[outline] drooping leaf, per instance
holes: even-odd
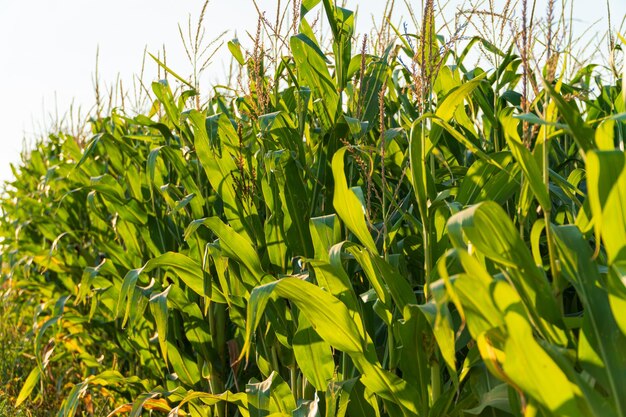
[[[335,187],[333,200],[333,204],[338,215],[347,227],[360,241],[365,246],[374,254],[379,254],[376,245],[369,231],[365,220],[364,211],[365,210],[358,198],[350,188],[349,190],[344,171],[344,156],[347,149],[344,147],[337,151],[333,157],[332,165],[333,169],[333,176],[335,180]]]

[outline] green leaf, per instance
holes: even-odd
[[[195,386],[201,379],[200,369],[195,361],[185,353],[178,349],[178,347],[167,339],[166,343],[167,345],[168,359],[174,371],[180,380],[182,382],[188,386],[191,387]]]
[[[476,339],[482,334],[503,324],[503,318],[491,296],[492,290],[495,280],[481,264],[464,250],[453,249],[447,254],[446,258],[442,258],[438,264],[439,272],[444,281],[450,298],[457,308],[462,318],[466,323],[471,335]],[[460,263],[464,272],[449,276],[448,264]]]
[[[156,324],[159,343],[165,361],[167,361],[167,342],[166,344],[168,328],[168,317],[167,296],[172,286],[168,286],[163,292],[153,294],[149,300],[150,309],[155,320]]]
[[[360,241],[365,246],[374,254],[379,254],[376,245],[369,231],[364,217],[365,209],[356,195],[348,186],[344,170],[344,156],[347,148],[343,147],[337,151],[333,157],[332,163],[332,167],[335,185],[333,204],[338,215],[346,226]]]
[[[500,121],[504,129],[506,140],[512,154],[518,162],[537,200],[545,212],[550,212],[552,207],[550,197],[548,191],[544,182],[542,172],[531,153],[521,141],[517,132],[517,128],[519,121],[511,117],[501,117]]]
[[[55,301],[53,315],[48,319],[41,326],[36,333],[35,344],[34,342],[35,350],[35,356],[39,363],[40,368],[44,368],[41,359],[42,342],[45,334],[48,329],[56,325],[62,320],[65,307],[67,301],[70,297],[70,295],[65,296],[61,296]]]
[[[309,221],[310,205],[310,197],[305,183],[301,177],[301,170],[290,153],[283,151],[278,151],[276,163],[270,167],[277,180],[280,200],[282,204],[285,221],[284,227],[292,250],[294,254],[307,257],[313,256],[313,250],[311,238],[308,225]]]
[[[84,395],[87,390],[89,385],[88,381],[84,381],[73,386],[69,393],[64,399],[62,403],[61,407],[57,415],[65,417],[73,417],[77,410],[79,403],[80,398]]]
[[[171,414],[176,413],[184,405],[188,403],[192,403],[197,399],[201,400],[203,404],[212,405],[217,404],[221,402],[225,402],[234,404],[241,408],[247,410],[247,395],[244,393],[233,393],[229,391],[219,394],[212,394],[204,392],[188,391],[187,392],[178,405],[172,409]]]
[[[451,136],[468,150],[475,154],[476,156],[494,166],[506,172],[506,170],[500,164],[471,141],[462,133],[458,131],[451,125],[447,122],[431,114],[427,114],[421,117],[427,118],[426,117],[430,118],[434,124],[439,126],[451,135]]]
[[[162,68],[167,72],[173,76],[179,81],[184,84],[188,86],[189,88],[194,89],[194,87],[187,81],[172,70],[151,53],[148,53],[153,60]]]
[[[564,346],[567,342],[562,330],[564,326],[560,312],[552,293],[550,285],[544,274],[535,264],[531,254],[511,221],[500,205],[492,202],[483,202],[462,211],[451,217],[448,222],[448,228],[453,245],[458,248],[466,248],[465,239],[473,245],[482,254],[506,268],[507,274],[518,292],[538,328],[547,339]]]
[[[438,106],[434,114],[442,120],[449,122],[456,112],[458,107],[465,101],[479,84],[486,77],[487,73],[483,73],[468,81],[464,82],[449,93]]]
[[[379,299],[387,305],[391,305],[391,300],[384,300],[385,294],[388,291],[400,312],[409,304],[416,304],[417,302],[413,289],[405,277],[400,274],[396,269],[381,257],[372,253],[368,250],[362,249],[355,245],[348,247],[348,252],[352,254],[363,269],[373,287],[380,288]],[[385,291],[381,290],[384,285]]]
[[[181,114],[179,110],[176,105],[174,97],[170,87],[166,80],[160,80],[162,81],[152,83],[152,89],[159,102],[163,104],[164,110],[172,124],[177,127],[180,127],[181,118]]]
[[[329,256],[327,261],[311,260],[309,262],[315,273],[316,280],[319,286],[329,292],[343,302],[349,310],[353,320],[360,321],[360,308],[357,296],[355,292],[349,277],[342,265],[343,246],[348,242],[342,242],[333,246],[329,252]]]
[[[361,379],[365,386],[389,402],[387,406],[399,405],[404,416],[416,416],[417,412],[413,399],[416,388],[395,375],[381,368],[377,361],[372,342],[363,328],[362,323],[354,321],[347,307],[334,296],[314,285],[296,278],[285,278],[256,288],[251,293],[246,324],[246,340],[240,357],[248,356],[254,333],[261,320],[261,315],[271,297],[276,296],[286,298],[296,305],[322,339],[335,348],[349,354],[362,375]]]
[[[335,366],[330,345],[326,342],[318,335],[304,315],[301,315],[298,320],[298,329],[295,334],[292,341],[295,358],[303,374],[312,385],[319,391],[323,391],[328,386],[328,381],[332,379]]]
[[[304,18],[305,15],[317,5],[322,1],[320,0],[303,0],[301,3],[301,7],[300,12],[301,18]]]
[[[307,86],[311,89],[313,95],[316,99],[316,106],[323,128],[328,132],[332,127],[336,121],[339,98],[335,84],[330,74],[326,63],[327,59],[318,45],[313,39],[313,33],[306,20],[302,20],[300,25],[303,32],[290,38],[290,45],[294,60],[298,69],[297,73],[301,84]]]
[[[516,176],[512,173],[516,172],[514,167],[510,173],[502,170],[480,159],[474,162],[469,168],[461,183],[456,199],[463,205],[467,205],[489,200],[495,201],[502,204],[513,195],[514,192],[520,188]],[[491,154],[491,157],[500,165],[505,168],[509,167],[512,163],[513,158],[510,152],[502,152]]]
[[[238,261],[244,265],[252,275],[253,279],[259,284],[267,274],[264,271],[257,253],[252,244],[245,236],[235,232],[232,228],[225,224],[218,217],[212,217],[193,221],[188,227],[185,233],[185,239],[188,239],[190,235],[196,231],[200,226],[204,226],[210,229],[220,240],[219,244],[222,251],[230,258]]]
[[[442,356],[446,364],[452,372],[456,372],[456,363],[455,334],[451,316],[447,303],[444,289],[441,282],[437,282],[430,285],[435,301],[417,306],[427,320],[431,327]],[[457,378],[454,374],[452,378]]]
[[[337,87],[338,91],[343,91],[348,80],[348,71],[352,55],[352,44],[355,26],[354,12],[341,7],[335,7],[334,10],[330,7],[330,0],[324,0],[325,8],[333,33],[333,49],[335,60],[335,72]]]
[[[122,323],[122,327],[125,327],[131,311],[133,295],[137,281],[142,272],[141,268],[138,269],[130,270],[125,276],[123,280],[121,289],[120,289],[115,309],[115,317],[117,318],[120,316],[123,303],[126,301],[126,304],[124,316]]]
[[[228,42],[228,48],[231,53],[240,65],[244,65],[245,64],[245,60],[243,55],[239,41],[236,38]]]
[[[224,213],[229,224],[238,233],[245,231],[245,218],[242,214],[243,210],[241,199],[236,192],[236,186],[232,174],[238,170],[232,155],[227,151],[225,143],[220,147],[216,139],[211,143],[207,129],[207,125],[211,125],[218,132],[223,131],[219,135],[223,142],[229,141],[228,137],[232,132],[232,123],[225,115],[217,115],[207,119],[203,113],[193,110],[188,113],[194,133],[194,143],[198,159],[203,168],[212,187],[222,200]]]
[[[265,240],[267,253],[270,263],[280,271],[287,271],[289,266],[288,251],[287,242],[285,241],[286,235],[284,228],[285,221],[280,199],[278,185],[275,178],[269,174],[263,177],[262,182],[263,197],[268,210],[268,216],[264,225]]]
[[[246,389],[248,408],[251,417],[262,417],[269,416],[270,412],[270,392],[275,375],[273,372],[265,381],[253,383],[249,383],[246,385]]]
[[[341,240],[341,234],[340,225],[338,220],[336,214],[311,218],[309,224],[310,231],[312,242],[314,249],[315,258],[319,260],[328,260],[330,248]]]
[[[273,294],[287,298],[296,304],[311,324],[314,330],[325,340],[335,348],[347,353],[356,352],[365,353],[365,337],[363,329],[355,323],[344,304],[329,293],[310,283],[294,278],[284,278],[258,287],[253,290],[250,296],[246,329],[246,342],[242,351],[242,356],[249,353],[252,336],[261,319],[261,315],[270,298]]]
[[[41,377],[42,373],[40,366],[35,366],[28,375],[21,389],[15,402],[15,408],[19,407],[30,395],[33,390],[38,383]]]
[[[581,415],[581,409],[578,402],[582,399],[582,393],[578,387],[569,381],[566,375],[534,339],[532,329],[526,318],[522,308],[519,304],[509,309],[505,316],[505,320],[508,331],[508,337],[505,343],[504,350],[507,360],[502,364],[504,371],[521,389],[555,415],[576,417]],[[508,284],[501,283],[500,282],[500,287]]]
[[[191,289],[200,296],[211,297],[211,288],[210,281],[205,282],[205,275],[200,264],[187,256],[176,252],[169,252],[154,258],[147,262],[140,270],[141,273],[147,273],[157,268],[162,268],[173,272]]]
[[[614,143],[615,123],[615,119],[607,119],[600,124],[596,130],[595,135],[595,141],[597,146],[599,150],[606,151],[610,151],[615,148]]]
[[[619,416],[626,416],[626,397],[623,390],[626,385],[626,356],[623,352],[623,346],[626,346],[626,337],[619,328],[610,306],[608,292],[602,286],[602,282],[597,267],[592,260],[592,253],[588,244],[578,229],[574,226],[561,226],[554,229],[557,249],[563,273],[572,284],[584,306],[583,326],[579,341],[578,352],[579,360],[583,368],[601,383],[605,391],[610,393]]]
[[[479,403],[476,407],[464,410],[465,413],[476,415],[481,415],[484,409],[488,407],[491,407],[505,411],[510,412],[509,399],[508,393],[509,387],[507,384],[503,383],[495,386],[493,389],[481,396]]]
[[[385,407],[396,410],[406,417],[418,415],[415,400],[417,388],[398,376],[380,367],[367,362],[357,361],[362,373],[361,381],[366,388],[380,396],[385,402]]]
[[[297,409],[293,410],[292,417],[321,417],[319,409],[319,398],[315,392],[315,399],[311,400],[302,401],[302,402]]]
[[[619,260],[626,260],[626,158],[623,151],[616,150],[612,151],[592,151],[587,153],[587,184],[590,204],[593,215],[593,221],[597,244],[602,240],[609,259],[609,264]]]
[[[555,103],[559,111],[569,128],[574,140],[580,149],[583,158],[585,158],[587,152],[595,148],[595,144],[593,143],[594,133],[593,129],[587,126],[581,115],[581,113],[574,102],[567,102],[552,86],[544,82],[544,86]]]

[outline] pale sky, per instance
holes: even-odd
[[[52,120],[57,108],[60,117],[66,112],[72,102],[85,115],[94,103],[93,80],[96,50],[99,46],[99,70],[101,83],[113,84],[119,75],[127,89],[131,86],[133,75],[140,72],[144,48],[155,54],[165,45],[169,66],[185,76],[190,72],[178,31],[178,24],[186,28],[188,16],[192,15],[192,23],[198,16],[204,0],[0,0],[0,182],[11,178],[9,163],[18,161],[23,142],[32,142]],[[236,31],[243,43],[249,43],[245,32],[255,33],[257,14],[251,0],[211,0],[205,18],[206,39],[211,39],[228,29],[225,41],[234,38]],[[598,31],[606,30],[606,1],[573,0],[577,28],[582,31],[596,21],[603,19],[596,27]],[[348,1],[347,7],[353,9],[358,5],[360,12],[358,23],[359,31],[370,31],[372,14],[379,22],[385,0]],[[626,0],[609,0],[614,26],[618,26],[626,14]],[[225,51],[207,71],[210,79],[216,81],[223,78],[224,70],[223,57],[229,56]],[[260,7],[272,17],[277,1],[257,0]],[[148,61],[145,73],[146,81],[156,80],[156,66]],[[421,8],[421,0],[405,0],[417,10]],[[537,7],[537,13],[544,15],[545,0],[540,0]],[[452,0],[445,9],[454,11],[458,0]],[[497,9],[505,0],[493,0]],[[402,16],[400,9],[396,14],[396,22]],[[403,6],[404,0],[396,0],[396,4]]]

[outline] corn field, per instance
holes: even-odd
[[[215,86],[203,103],[198,83],[176,74],[169,64],[154,56],[165,78],[151,84],[149,109],[133,116],[118,106],[90,119],[86,139],[59,130],[35,146],[14,169],[15,179],[4,187],[0,225],[3,300],[21,303],[17,316],[24,329],[20,372],[0,394],[10,399],[11,413],[52,403],[58,416],[326,417],[563,416],[626,417],[626,105],[619,59],[625,42],[617,33],[611,39],[611,62],[576,65],[573,57],[531,31],[525,13],[510,44],[500,45],[484,36],[463,36],[462,48],[438,33],[432,1],[427,1],[414,35],[387,22],[387,36],[357,38],[354,13],[327,0],[295,2],[286,33],[272,33],[261,20],[251,52],[238,39],[228,42],[238,86]],[[489,56],[489,68],[469,64],[468,55],[477,52]],[[323,40],[314,25],[316,12],[329,30]],[[546,50],[546,57],[534,56],[533,36]],[[605,67],[605,77],[597,76],[596,65]]]

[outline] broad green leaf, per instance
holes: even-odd
[[[211,230],[220,240],[220,247],[227,256],[242,263],[252,275],[257,284],[261,282],[266,275],[262,267],[258,255],[251,242],[243,235],[238,233],[232,228],[225,224],[218,217],[212,217],[193,221],[188,227],[185,233],[185,240],[201,226],[205,226]]]
[[[505,343],[504,352],[507,358],[502,365],[504,372],[525,392],[555,415],[577,417],[586,412],[579,407],[579,398],[582,398],[582,393],[579,388],[568,380],[565,374],[551,358],[534,339],[531,326],[524,317],[523,309],[519,304],[506,312],[505,319],[508,331],[508,337]]]
[[[195,361],[185,353],[178,349],[179,348],[169,340],[165,341],[167,345],[168,360],[180,381],[192,388],[201,378],[200,369]]]
[[[362,371],[361,381],[366,388],[380,396],[384,400],[386,400],[385,407],[390,408],[393,406],[406,417],[418,415],[415,399],[417,388],[396,375],[378,366],[353,357]]]
[[[180,123],[181,114],[175,103],[173,94],[167,81],[162,79],[161,81],[152,83],[152,90],[157,98],[162,104],[165,112],[174,126],[179,127]]]
[[[478,85],[486,77],[487,73],[483,73],[468,81],[464,82],[449,93],[437,107],[435,114],[438,117],[442,120],[449,122],[452,118],[460,105],[467,99]]]
[[[337,88],[340,92],[344,90],[348,79],[348,71],[352,55],[352,39],[354,34],[355,24],[354,12],[341,7],[337,7],[331,8],[331,2],[328,0],[324,0],[325,9],[330,23],[333,34],[333,49],[335,60],[335,72]]]
[[[587,152],[595,148],[593,141],[594,134],[593,129],[587,126],[581,115],[581,113],[575,103],[567,102],[560,93],[547,83],[544,83],[544,87],[548,92],[550,96],[554,101],[561,115],[568,126],[570,131],[584,158],[585,158]]]
[[[328,260],[330,248],[341,240],[341,232],[339,222],[335,213],[331,215],[311,218],[309,222],[310,233],[314,249],[315,258],[319,260]]]
[[[615,264],[609,269],[609,273],[607,275],[607,288],[609,292],[609,299],[613,313],[615,319],[623,334],[626,335],[626,315],[620,313],[626,310],[626,280],[623,278],[626,277],[626,263],[620,262]]]
[[[212,394],[204,392],[188,391],[187,392],[178,405],[172,409],[170,413],[173,417],[177,414],[172,414],[179,411],[181,407],[187,403],[191,403],[197,399],[201,400],[204,404],[213,405],[222,402],[232,403],[236,405],[242,409],[247,410],[247,395],[244,393],[233,393],[229,391],[219,394]]]
[[[367,277],[374,287],[386,287],[384,291],[380,290],[379,298],[383,296],[388,291],[399,311],[403,311],[408,304],[416,304],[417,302],[413,289],[405,277],[400,274],[397,270],[381,257],[372,253],[366,249],[362,249],[354,245],[346,249],[354,256],[363,269]],[[380,299],[386,304],[391,305],[391,300]]]
[[[505,267],[512,282],[527,308],[535,323],[548,339],[565,344],[565,336],[562,332],[563,325],[561,316],[555,300],[552,295],[549,283],[543,274],[535,264],[530,252],[516,230],[513,224],[501,207],[494,202],[482,202],[452,216],[448,223],[448,229],[456,247],[464,246],[464,238],[485,256]]]
[[[316,280],[319,286],[329,292],[343,302],[345,306],[349,309],[351,317],[355,320],[360,320],[360,310],[358,300],[349,276],[344,269],[342,265],[343,246],[350,243],[342,242],[332,246],[329,252],[329,256],[328,261],[323,261],[313,260],[309,262],[315,273]]]
[[[80,383],[73,386],[69,393],[64,399],[62,403],[61,407],[57,415],[60,417],[73,417],[76,413],[79,403],[80,398],[84,395],[88,388],[88,381],[84,381]]]
[[[151,312],[155,320],[156,324],[159,343],[164,360],[167,361],[167,342],[166,344],[168,329],[168,314],[167,299],[171,286],[169,286],[162,292],[153,294],[149,300]]]
[[[168,307],[179,311],[184,318],[183,324],[186,336],[190,343],[199,355],[206,360],[213,359],[209,349],[215,340],[211,335],[210,330],[210,326],[197,303],[190,301],[185,292],[180,286],[175,285],[171,285],[167,295]]]
[[[491,407],[505,411],[510,412],[509,400],[509,396],[508,392],[509,388],[507,384],[503,383],[497,385],[490,391],[481,396],[479,404],[473,408],[464,410],[465,413],[476,415],[481,415],[486,407]]]
[[[309,257],[313,256],[313,249],[308,225],[309,221],[310,205],[310,197],[306,185],[302,179],[296,162],[288,152],[280,151],[277,156],[276,164],[272,168],[278,184],[279,190],[279,195],[282,206],[287,209],[282,211],[285,215],[285,231],[290,242],[295,255]]]
[[[212,187],[222,200],[227,221],[234,230],[239,233],[245,230],[245,218],[241,215],[243,211],[241,199],[236,192],[236,187],[232,173],[238,170],[233,158],[225,147],[228,140],[226,133],[219,135],[224,144],[211,142],[207,128],[208,124],[217,125],[216,129],[219,133],[219,126],[224,126],[222,130],[226,130],[231,123],[225,115],[218,115],[208,119],[200,112],[193,110],[188,113],[194,134],[194,143],[198,159],[203,168]]]
[[[434,348],[434,341],[431,336],[432,333],[424,314],[420,310],[419,306],[415,305],[408,305],[403,313],[405,319],[397,324],[397,329],[400,342],[402,346],[399,359],[398,368],[402,371],[403,379],[410,383],[417,388],[414,394],[414,402],[419,416],[429,412],[429,393],[431,373],[430,371],[431,349]]]
[[[149,53],[150,57],[162,68],[173,76],[179,81],[186,85],[190,88],[193,89],[194,87],[186,80],[182,77],[177,74],[162,62],[156,57],[153,54]]]
[[[300,23],[300,28],[302,32],[290,38],[290,46],[292,54],[298,70],[297,73],[301,84],[310,88],[314,97],[316,98],[318,113],[324,129],[329,131],[336,121],[339,98],[334,80],[332,79],[326,63],[327,59],[314,38],[313,32],[304,18]]]
[[[246,385],[246,389],[248,408],[251,417],[264,417],[270,415],[270,392],[274,374],[273,372],[265,381],[253,383],[249,383]]]
[[[614,138],[615,120],[611,119],[607,119],[601,123],[596,130],[595,135],[595,140],[597,148],[602,151],[610,151],[615,149]]]
[[[116,318],[120,316],[123,303],[127,302],[124,310],[124,317],[122,323],[122,327],[125,327],[131,311],[133,295],[135,290],[135,286],[139,277],[142,272],[142,268],[138,269],[130,270],[124,277],[116,305],[115,312],[115,316]]]
[[[416,391],[415,387],[393,374],[381,368],[376,359],[372,342],[360,323],[354,321],[345,305],[335,297],[316,286],[305,281],[295,278],[286,278],[255,288],[250,297],[246,331],[246,343],[242,350],[242,357],[248,355],[252,337],[261,319],[261,314],[272,296],[280,296],[293,302],[306,317],[320,337],[335,348],[349,354],[362,374],[362,381],[366,387],[384,399],[400,406],[404,416],[416,416],[417,412],[412,397]]]
[[[268,216],[264,225],[266,248],[270,263],[276,267],[280,271],[287,271],[289,263],[288,254],[288,249],[284,227],[285,223],[284,216],[279,195],[279,191],[277,181],[269,174],[262,179],[262,185],[263,195],[268,211]]]
[[[41,369],[43,369],[43,364],[41,358],[41,354],[43,338],[48,329],[52,328],[60,322],[62,322],[65,306],[67,302],[71,295],[67,295],[65,296],[61,296],[55,301],[54,305],[54,309],[51,317],[46,320],[41,327],[37,329],[36,335],[34,343],[35,351],[35,355]]]
[[[211,284],[207,276],[207,280],[205,283],[205,275],[200,264],[194,260],[180,253],[174,252],[169,252],[154,258],[149,261],[141,268],[140,273],[147,273],[157,268],[162,268],[173,272],[191,289],[200,296],[211,296]]]
[[[333,200],[333,204],[338,215],[349,230],[359,239],[361,243],[373,253],[378,254],[376,245],[368,229],[365,219],[364,213],[365,209],[356,195],[353,191],[349,189],[344,171],[344,156],[347,148],[343,147],[334,154],[332,162],[333,174],[335,182],[335,187]]]
[[[443,277],[450,299],[456,306],[462,318],[466,323],[471,335],[476,339],[482,334],[493,328],[497,328],[503,324],[503,319],[491,296],[492,288],[495,284],[495,280],[481,264],[464,250],[453,249],[447,255],[447,259],[442,259],[438,264],[439,273]],[[447,262],[458,260],[465,272],[453,275],[449,275]]]
[[[246,332],[246,343],[242,351],[242,355],[248,355],[252,336],[260,322],[262,314],[268,302],[273,295],[281,296],[288,299],[296,304],[311,324],[314,330],[326,341],[335,348],[347,353],[364,353],[366,344],[364,332],[353,320],[344,304],[327,292],[314,285],[296,278],[285,278],[256,288],[250,294]]]
[[[319,391],[323,391],[327,386],[329,381],[333,378],[334,368],[335,366],[330,345],[321,338],[315,331],[304,315],[301,315],[298,320],[298,329],[294,336],[292,341],[295,358],[303,374],[312,385]]]
[[[228,42],[228,48],[231,53],[240,65],[244,65],[245,64],[245,60],[243,55],[239,41],[236,38]]]
[[[613,151],[592,151],[587,153],[587,184],[597,246],[602,238],[610,263],[626,259],[626,159],[622,151],[615,150]]]
[[[301,6],[300,13],[302,19],[305,15],[317,5],[322,1],[320,0],[302,0],[300,8]]]
[[[15,402],[15,407],[18,407],[28,398],[35,387],[38,384],[42,374],[41,368],[37,364],[31,371],[28,375],[22,386]]]
[[[156,409],[160,411],[165,412],[169,411],[169,407],[163,398],[156,398],[166,394],[160,390],[156,389],[150,392],[143,393],[136,397],[132,403],[129,411],[129,417],[141,417],[144,411],[144,407],[147,410]]]
[[[493,165],[479,159],[474,162],[469,168],[461,183],[456,199],[462,204],[467,205],[489,200],[495,201],[501,204],[511,197],[519,186],[514,174],[514,168],[509,172],[503,171]],[[499,164],[505,168],[511,165],[513,159],[511,153],[507,152],[491,154],[492,158]]]
[[[432,122],[442,128],[451,135],[451,136],[468,150],[475,154],[476,156],[485,161],[506,172],[504,168],[488,154],[482,150],[462,133],[458,131],[449,123],[431,114],[427,114],[421,117],[427,118],[425,117],[431,118]]]
[[[315,392],[315,396],[313,400],[308,400],[304,401],[298,406],[299,407],[292,412],[292,417],[321,417],[319,409],[319,398]]]
[[[502,117],[500,121],[502,126],[504,127],[505,137],[510,150],[524,173],[524,175],[543,210],[547,212],[551,211],[552,206],[549,194],[543,179],[542,172],[531,153],[522,143],[517,132],[517,128],[519,121],[511,117]]]
[[[442,356],[446,364],[452,372],[456,372],[456,361],[455,334],[453,326],[452,319],[447,303],[447,299],[442,282],[435,282],[430,285],[435,302],[430,302],[417,306],[429,323],[435,337]],[[452,379],[457,379],[453,373]]]
[[[583,368],[597,379],[607,392],[610,392],[619,416],[626,414],[626,400],[623,389],[626,383],[626,357],[623,353],[623,347],[626,343],[626,335],[620,330],[613,315],[610,304],[607,290],[602,288],[601,279],[596,266],[592,261],[592,252],[588,244],[575,226],[563,226],[555,228],[556,243],[563,274],[573,284],[584,307],[583,325],[579,340],[578,353],[579,360]]]

